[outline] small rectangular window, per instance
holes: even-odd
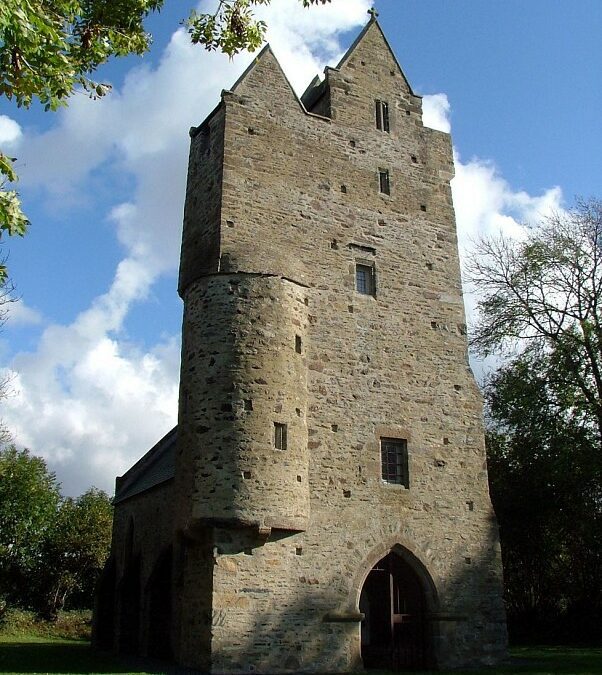
[[[408,462],[407,441],[404,439],[381,438],[381,451],[382,479],[387,483],[403,485],[409,489],[409,477]]]
[[[287,425],[282,423],[274,423],[274,445],[276,449],[285,451],[287,448]]]
[[[356,264],[356,291],[361,294],[368,295],[375,295],[375,280],[374,267],[362,264]]]
[[[301,336],[297,335],[295,337],[295,349],[296,353],[301,354],[302,352],[302,340]]]
[[[388,132],[390,131],[389,113],[388,103],[380,100],[375,100],[375,106],[376,128],[381,131]]]
[[[384,169],[379,169],[379,187],[380,193],[390,195],[390,184],[389,171]]]

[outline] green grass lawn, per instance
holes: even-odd
[[[0,673],[60,673],[64,674],[115,673],[134,673],[140,675],[147,673],[174,673],[186,671],[138,659],[129,659],[92,651],[87,641],[44,637],[24,636],[0,636]],[[602,675],[602,649],[555,647],[517,648],[512,650],[512,660],[505,667],[461,672],[455,671],[453,675],[507,675],[524,673],[534,675],[549,675],[555,673],[567,675]]]
[[[448,671],[454,675],[512,675],[516,674],[545,675],[557,674],[570,675],[602,675],[602,648],[578,648],[557,646],[559,647],[530,647],[514,648],[510,650],[510,658],[504,666],[493,668],[462,671]],[[434,675],[434,671],[429,671],[428,675]],[[427,675],[427,673],[422,673],[419,675]]]
[[[134,672],[131,668],[123,666],[122,662],[118,659],[109,655],[95,653],[91,650],[88,641],[43,637],[25,636],[0,637],[0,673],[119,673]]]
[[[581,675],[589,674],[594,675],[602,673],[602,648],[579,648],[557,647],[528,648],[515,648],[511,650],[517,666],[513,669],[500,669],[499,673],[529,673],[543,675],[550,673],[562,673],[566,675]],[[527,662],[524,667],[517,665]]]

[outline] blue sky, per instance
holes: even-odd
[[[230,60],[191,46],[178,24],[187,12],[187,4],[167,0],[165,10],[147,22],[155,43],[147,56],[111,62],[98,77],[113,84],[113,93],[98,103],[76,94],[67,109],[56,114],[18,110],[3,99],[0,105],[0,147],[18,158],[21,194],[33,227],[25,239],[4,245],[20,298],[0,336],[0,365],[12,378],[13,394],[3,402],[0,414],[19,443],[46,457],[68,494],[77,494],[93,484],[111,491],[114,478],[171,428],[176,419],[181,303],[175,291],[188,144],[188,128],[199,123],[249,62],[249,54]],[[415,92],[424,95],[425,123],[451,132],[457,156],[457,175],[453,186],[461,249],[466,250],[472,237],[493,232],[519,233],[523,222],[534,222],[548,211],[569,206],[575,195],[599,196],[602,170],[602,3],[597,0],[506,0],[502,3],[471,0],[377,0],[378,18]],[[272,46],[294,86],[301,91],[314,74],[335,63],[366,21],[370,0],[334,0],[331,6],[302,10],[297,0],[275,0],[265,13]]]

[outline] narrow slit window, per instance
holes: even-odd
[[[277,450],[285,451],[287,448],[287,425],[282,423],[274,423],[274,445]]]
[[[356,264],[356,291],[361,294],[375,296],[375,276],[374,267],[363,264]]]
[[[382,480],[387,483],[402,485],[409,489],[409,479],[408,460],[407,441],[404,439],[381,438],[381,454]]]
[[[389,171],[385,169],[379,169],[379,191],[383,194],[390,195],[390,182]]]
[[[301,354],[302,352],[302,341],[301,336],[297,335],[295,337],[295,349],[296,353]]]
[[[375,100],[375,108],[376,126],[377,130],[385,132],[390,132],[389,110],[388,103],[380,100]]]

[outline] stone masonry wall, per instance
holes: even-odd
[[[181,253],[179,287],[180,291],[199,276],[216,272],[219,265],[221,210],[221,185],[224,135],[223,130],[224,121],[223,108],[219,106],[204,122],[198,129],[191,129],[191,145],[189,157],[188,176],[185,204],[183,233]]]
[[[327,70],[332,120],[304,113],[269,49],[264,52],[234,91],[223,94],[224,139],[220,226],[209,223],[212,232],[220,231],[220,275],[200,279],[184,274],[185,311],[177,484],[190,491],[179,493],[178,517],[186,529],[203,531],[204,584],[187,584],[187,603],[211,603],[205,626],[181,627],[180,661],[216,672],[347,671],[361,666],[358,604],[362,583],[373,565],[396,546],[416,558],[430,576],[433,588],[428,600],[430,649],[436,665],[448,667],[493,661],[505,651],[505,634],[497,528],[488,493],[482,424],[482,402],[467,363],[467,345],[450,180],[453,173],[450,136],[422,127],[419,98],[413,95],[374,21],[338,70]],[[383,436],[408,440],[409,488],[381,480],[380,440]],[[355,291],[355,264],[372,266],[377,280],[375,296]],[[274,422],[287,421],[293,444],[281,454],[268,448]],[[374,100],[389,102],[391,132],[377,131],[374,121]],[[190,182],[187,200],[207,194],[207,176]],[[389,171],[391,195],[379,193],[379,170]],[[210,643],[201,659],[193,648],[202,630]],[[303,354],[294,352],[296,334],[302,336]],[[190,255],[182,265],[195,267]],[[251,397],[253,411],[243,409]]]
[[[307,330],[306,288],[272,275],[225,274],[206,277],[190,288],[185,297],[186,317],[184,324],[182,379],[187,388],[187,414],[182,415],[179,432],[187,445],[195,448],[193,473],[195,480],[187,505],[192,521],[205,524],[225,524],[298,530],[305,530],[309,517],[307,406],[307,370],[303,353]],[[274,422],[288,426],[286,450],[279,450],[274,447]]]

